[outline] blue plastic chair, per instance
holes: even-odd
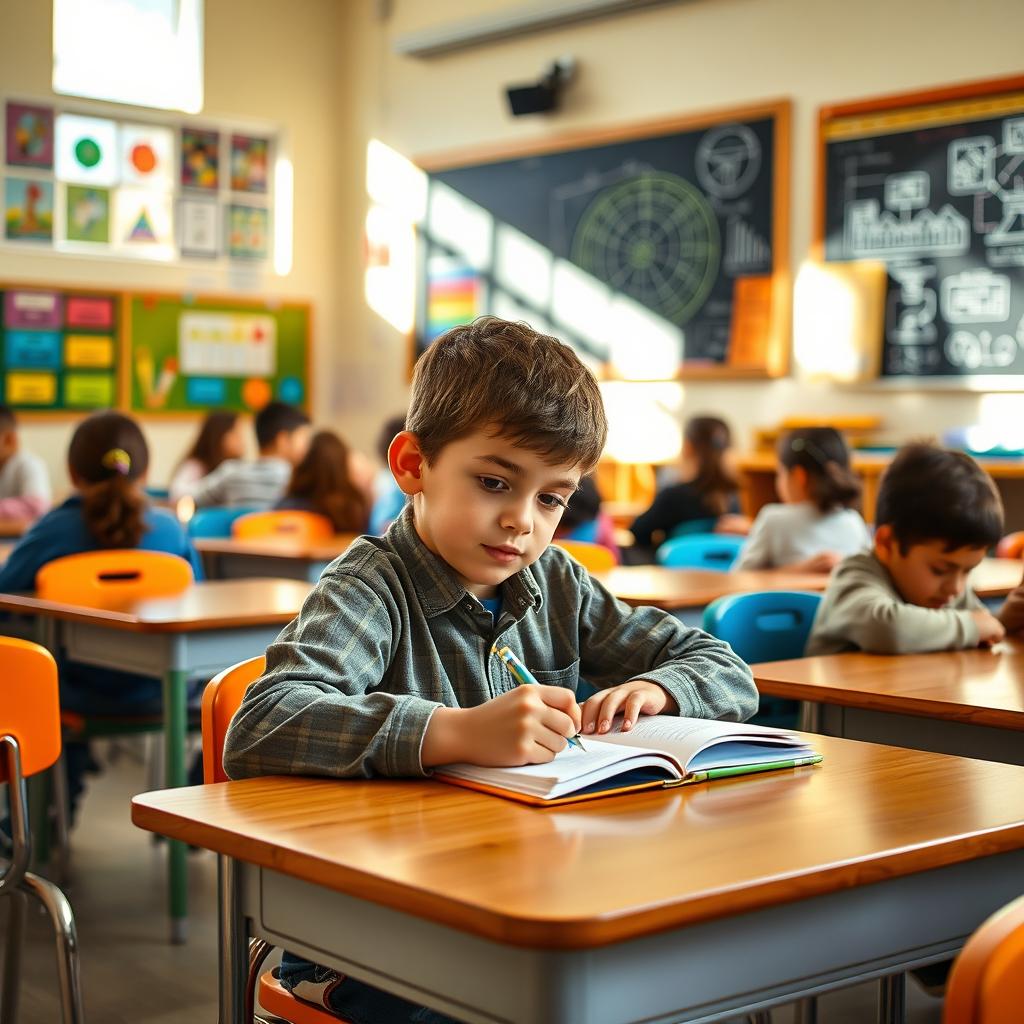
[[[247,507],[234,508],[215,506],[197,509],[188,523],[188,533],[191,538],[227,538],[231,536],[232,523],[239,517],[262,509]]]
[[[685,568],[700,568],[729,571],[734,563],[744,542],[745,538],[735,535],[710,533],[712,534],[693,534],[668,540],[657,549],[655,556],[658,563],[666,567]]]
[[[748,663],[798,658],[803,657],[807,641],[822,595],[818,593],[798,591],[762,591],[721,597],[710,603],[704,610],[702,624],[704,631],[730,644],[736,654]],[[797,723],[798,702],[781,698],[761,699],[758,714],[751,720],[758,724],[795,728]]]
[[[715,525],[718,520],[714,517],[709,518],[695,519],[679,524],[671,529],[668,534],[668,539],[673,539],[678,537],[689,536],[696,534],[710,534],[714,532]]]

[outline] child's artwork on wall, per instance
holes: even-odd
[[[175,184],[174,151],[174,134],[170,129],[139,125],[120,125],[121,181],[126,184],[149,189],[171,191]]]
[[[52,182],[42,179],[8,177],[5,182],[5,237],[10,240],[51,241],[53,236],[53,217],[54,207]]]
[[[186,127],[181,130],[181,184],[184,188],[210,190],[217,190],[219,186],[219,154],[220,136],[218,131]]]
[[[182,255],[215,258],[220,254],[220,206],[215,202],[203,199],[182,199],[179,205],[179,233]]]
[[[77,183],[104,186],[114,186],[118,180],[117,141],[117,126],[112,120],[61,113],[56,118],[56,172],[59,179]]]
[[[121,189],[117,192],[115,206],[115,236],[118,244],[135,251],[159,255],[162,251],[169,250],[173,243],[172,225],[173,221],[171,196],[162,193],[131,189]]]
[[[260,138],[243,135],[231,135],[231,188],[235,191],[258,192],[264,194],[267,190],[269,141],[265,138]]]
[[[48,170],[53,166],[54,141],[53,136],[53,109],[48,107],[9,102],[6,106],[6,160],[9,165]]]
[[[108,189],[73,185],[67,185],[65,189],[65,225],[64,236],[68,241],[98,244],[110,244],[110,193]]]
[[[264,208],[232,203],[229,208],[228,253],[234,259],[266,259],[268,255],[268,238],[269,228],[268,211]]]

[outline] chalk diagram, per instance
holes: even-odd
[[[715,281],[722,254],[717,220],[702,193],[682,177],[658,171],[633,177],[600,191],[585,210],[575,230],[571,250],[572,262],[615,289],[622,291],[677,325],[684,325],[701,309]]]
[[[937,338],[937,330],[934,322],[938,306],[938,299],[935,289],[926,284],[936,273],[936,267],[915,262],[889,266],[889,274],[900,287],[889,292],[886,322],[888,326],[887,337],[891,343],[903,346],[932,344]]]
[[[969,370],[1006,368],[1014,364],[1019,352],[1024,346],[1024,316],[1018,322],[1014,335],[1007,332],[997,333],[987,329],[980,329],[976,333],[962,329],[955,330],[947,337],[944,348],[947,359],[952,365]]]
[[[973,228],[982,237],[988,251],[988,262],[997,267],[1024,266],[1024,118],[1007,119],[1003,124],[1003,138],[999,144],[987,136],[950,142],[948,153],[949,179],[951,191],[955,183],[966,194],[974,195]],[[962,172],[962,167],[969,159],[976,168],[976,173],[970,178]]]
[[[724,199],[734,198],[745,192],[757,177],[761,164],[761,146],[754,132],[743,124],[729,124],[717,127],[704,135],[698,144],[695,160],[696,175],[700,184],[709,195]]]

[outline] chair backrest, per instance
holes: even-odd
[[[673,539],[678,537],[689,536],[696,534],[709,534],[714,532],[714,528],[717,520],[714,516],[710,518],[696,519],[676,525],[668,532],[668,539]]]
[[[187,531],[190,537],[212,539],[229,538],[232,534],[232,526],[235,520],[256,510],[250,507],[233,508],[229,507],[212,506],[196,509],[187,522]]]
[[[17,740],[20,750],[22,775],[27,777],[49,768],[60,757],[61,739],[57,668],[53,656],[44,648],[32,642],[8,637],[0,637],[0,737],[10,736]],[[4,759],[0,756],[0,782],[7,781]]]
[[[228,779],[223,769],[223,752],[226,734],[232,718],[240,705],[247,687],[261,675],[265,668],[265,655],[260,655],[241,662],[222,671],[209,682],[203,692],[201,711],[202,748],[205,783],[222,782]]]
[[[956,959],[947,987],[943,1018],[944,1024],[1019,1024],[1024,1006],[1024,897],[1019,897],[991,916],[976,929]]]
[[[996,548],[996,556],[1006,558],[1024,558],[1024,531],[1017,531],[1004,536],[999,542]]]
[[[615,557],[609,549],[598,544],[589,542],[567,539],[558,539],[553,542],[564,549],[590,572],[601,572],[614,568],[617,563]]]
[[[748,663],[796,658],[802,657],[815,615],[821,600],[821,594],[801,591],[765,591],[721,597],[710,603],[704,610],[702,626],[705,631],[730,644],[736,654]]]
[[[681,568],[701,568],[728,571],[735,561],[744,542],[745,538],[733,534],[693,534],[671,539],[662,544],[655,553],[657,561],[663,566]]]
[[[88,605],[101,604],[111,599],[135,600],[139,598],[168,596],[180,593],[195,581],[191,564],[183,558],[169,553],[131,549],[108,549],[65,556],[46,563],[36,574],[36,589],[40,597],[49,600]]]
[[[312,512],[300,510],[270,510],[272,511],[253,512],[237,518],[232,524],[231,531],[233,537],[241,539],[251,539],[272,537],[293,539],[304,542],[316,542],[330,539],[335,533],[332,522],[326,517]]]

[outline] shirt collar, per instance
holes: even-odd
[[[386,538],[392,548],[408,566],[414,589],[425,614],[430,617],[446,612],[468,597],[468,593],[450,566],[426,547],[415,528],[413,507],[410,501],[388,530]],[[541,591],[529,569],[522,569],[506,580],[502,586],[503,610],[511,612],[518,618],[530,608],[539,608],[542,603]]]

